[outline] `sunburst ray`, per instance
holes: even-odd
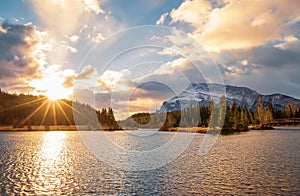
[[[65,105],[67,107],[74,111],[78,114],[85,119],[89,121],[91,119],[89,119],[76,109],[73,107],[72,107],[66,103],[62,100],[62,102],[61,103]]]
[[[57,121],[56,110],[56,101],[51,101],[52,103],[52,107],[53,115],[54,125],[57,125]]]
[[[48,104],[46,110],[43,116],[42,120],[40,124],[40,126],[44,124],[47,114],[48,115],[51,104],[51,103],[48,99],[47,102]]]
[[[69,125],[71,125],[72,124],[70,120],[63,109],[60,103],[61,101],[62,100],[57,100],[57,105],[60,110],[66,119]]]
[[[48,98],[45,97],[41,97],[43,98],[39,98],[35,100],[30,101],[17,105],[13,107],[11,107],[0,112],[5,112],[19,108],[20,108],[27,105],[34,103],[41,102],[39,101],[44,101]]]
[[[46,101],[44,102],[37,108],[25,119],[20,123],[20,125],[24,125],[25,121],[26,122],[34,115],[48,102]]]

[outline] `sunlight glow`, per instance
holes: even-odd
[[[63,86],[64,80],[58,73],[52,73],[52,74],[45,76],[41,79],[33,80],[30,84],[30,86],[35,88],[38,91],[33,94],[42,94],[48,97],[48,99],[52,100],[63,99],[67,99],[71,97],[73,90],[73,88],[72,87],[68,88],[66,88]]]
[[[68,98],[67,89],[64,88],[58,84],[57,85],[49,86],[48,87],[48,88],[45,94],[48,98],[48,99],[53,100],[61,99],[66,98]]]

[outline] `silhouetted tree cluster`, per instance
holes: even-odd
[[[98,120],[100,124],[102,129],[105,130],[122,130],[122,129],[119,125],[115,119],[112,108],[108,108],[108,109],[103,108],[103,109],[97,111],[97,114]]]
[[[238,106],[235,102],[230,108],[228,105],[227,100],[226,103],[226,110],[225,117],[222,129],[223,132],[234,132],[247,131],[249,123],[253,123],[253,115],[251,112],[250,113],[246,107],[242,107]]]
[[[166,117],[165,123],[163,125],[160,129],[161,130],[168,130],[170,128],[175,127],[179,127],[181,119],[181,111],[169,111],[171,112],[167,112]]]
[[[149,113],[138,113],[134,114],[131,116],[134,121],[139,124],[144,125],[150,122],[151,121],[151,117]]]
[[[138,114],[134,114],[126,119],[118,121],[121,126],[125,128],[157,128],[162,127],[165,121],[166,117],[166,113],[150,113],[152,114],[146,113],[136,113]]]

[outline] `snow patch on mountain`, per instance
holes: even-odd
[[[230,106],[234,103],[238,104],[236,105],[247,107],[251,111],[255,111],[258,104],[256,99],[260,96],[262,96],[263,105],[267,106],[271,104],[275,110],[280,110],[284,109],[285,105],[289,103],[294,103],[300,107],[300,100],[294,98],[286,95],[278,94],[266,95],[262,95],[255,91],[249,88],[245,87],[240,87],[228,85],[215,84],[199,83],[192,83],[183,91],[176,96],[167,101],[163,102],[162,107],[156,112],[164,112],[180,110],[186,108],[190,107],[194,107],[200,105],[208,106],[212,99],[217,100],[223,96],[226,97]]]

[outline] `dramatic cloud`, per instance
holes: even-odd
[[[9,90],[15,88],[15,86],[19,86],[19,88],[26,89],[25,86],[33,79],[39,78],[41,75],[41,71],[45,62],[46,58],[44,53],[47,48],[43,43],[43,33],[39,32],[36,27],[31,24],[19,25],[21,24],[10,24],[5,22],[1,24],[0,41],[0,80],[5,81],[1,85]]]
[[[32,4],[34,7],[35,11],[39,17],[39,18],[44,25],[48,29],[53,31],[57,34],[65,35],[69,35],[73,32],[78,28],[78,23],[83,22],[85,18],[85,12],[92,12],[96,14],[101,14],[105,12],[99,7],[97,0],[63,0],[59,1],[53,0],[46,0],[42,1],[36,0],[32,0]]]
[[[68,66],[74,65],[83,59],[87,52],[87,50],[91,48],[104,39],[104,37],[114,33],[120,26],[111,15],[102,9],[99,1],[95,0],[47,0],[43,1],[35,0],[31,0],[32,9],[40,21],[42,27],[49,35],[49,41],[51,41],[54,48],[53,52],[48,54],[48,62],[50,65],[57,64]]]
[[[256,89],[262,93],[268,93],[279,92],[292,95],[299,97],[299,76],[293,72],[299,73],[299,66],[300,60],[299,56],[300,46],[299,34],[300,12],[299,1],[295,0],[285,1],[275,0],[255,1],[247,0],[186,0],[177,7],[173,9],[167,17],[170,17],[172,26],[182,29],[188,33],[185,37],[191,36],[208,50],[217,63],[226,83],[246,86]],[[189,42],[180,34],[174,33],[172,36],[166,37],[167,40],[186,51],[187,56],[198,50],[193,43]],[[166,69],[162,66],[159,72],[166,74],[169,69]],[[174,54],[164,50],[161,55],[174,55]],[[197,74],[190,73],[192,78]],[[210,69],[207,65],[204,69]]]
[[[280,93],[295,97],[300,99],[300,94],[299,96],[300,88],[299,69],[299,65],[288,65],[290,66],[285,66],[281,68],[263,67],[258,68],[260,69],[253,69],[250,74],[238,74],[236,71],[232,73],[228,72],[224,73],[225,80],[231,82],[229,83],[233,85],[244,86],[249,87],[263,94],[267,94]]]
[[[209,14],[212,8],[208,0],[194,0],[192,1],[184,1],[177,9],[173,9],[170,15],[173,20],[171,21],[175,22],[180,21],[189,23],[199,28],[201,27],[207,22]]]
[[[250,65],[257,68],[262,67],[268,67],[281,68],[287,65],[299,65],[300,59],[299,53],[300,49],[300,40],[299,40],[288,43],[284,42],[284,48],[280,47],[275,47],[271,44],[252,48],[251,49],[237,50],[233,50],[220,53],[222,56],[226,56],[226,60],[224,57],[221,61],[228,66],[235,64],[240,63],[240,68],[246,67]]]
[[[161,104],[163,100],[166,100],[172,97],[173,96],[175,96],[175,94],[171,88],[164,84],[159,82],[154,81],[151,81],[143,83],[137,85],[131,95],[131,100],[144,99],[144,98],[156,100],[155,101],[159,100]]]
[[[300,47],[300,40],[296,40],[291,38],[287,39],[291,41],[284,41],[284,48],[280,47],[275,47],[271,44],[242,50],[233,50],[219,53],[218,61],[225,63],[220,66],[221,70],[226,81],[231,84],[247,86],[259,91],[262,93],[273,93],[278,92],[294,96],[299,98],[299,75],[298,77],[300,59],[299,55]]]
[[[57,91],[71,96],[74,88],[77,100],[93,104],[96,98],[99,107],[115,106],[114,110],[122,116],[121,112],[147,111],[155,105],[181,92],[192,82],[206,82],[223,83],[223,79],[230,84],[247,86],[264,93],[271,93],[282,87],[281,92],[299,97],[299,86],[300,42],[299,38],[300,8],[298,0],[285,1],[281,0],[191,0],[168,2],[164,0],[151,2],[144,0],[124,6],[103,0],[30,0],[25,2],[34,14],[29,15],[35,23],[41,25],[37,28],[31,24],[20,24],[28,19],[13,19],[17,24],[3,23],[0,27],[0,85],[15,92],[29,92],[35,94],[54,95]],[[133,27],[136,23],[143,24],[170,25],[170,29],[157,26],[147,26],[119,32],[127,26]],[[131,10],[145,8],[148,14],[141,16]],[[74,72],[82,65],[86,65],[78,73]]]
[[[192,1],[185,1],[176,9],[172,11],[170,15],[173,22],[180,21],[193,25],[196,29],[193,33],[194,37],[208,49],[215,51],[248,48],[262,45],[269,41],[282,39],[282,35],[289,35],[293,30],[293,24],[300,20],[300,8],[298,0],[285,1],[277,0],[256,1],[248,0],[241,1],[237,0],[231,0],[223,1],[226,3],[221,7],[212,8],[208,0],[194,0]]]

